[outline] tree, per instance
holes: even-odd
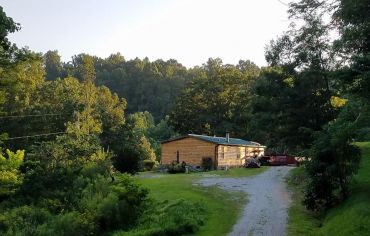
[[[0,133],[8,133],[8,137],[21,136],[28,132],[29,136],[34,133],[31,131],[32,121],[23,116],[31,113],[31,111],[38,101],[37,92],[44,82],[44,71],[42,65],[42,59],[40,55],[27,51],[22,51],[22,60],[17,60],[5,67],[0,72],[0,114],[7,117],[0,120]],[[23,149],[22,143],[11,143],[7,142],[5,146],[11,149]]]
[[[196,133],[212,135],[215,134],[223,134],[227,130],[239,136],[245,129],[244,125],[247,123],[244,116],[239,115],[246,112],[247,106],[246,100],[248,100],[250,93],[250,86],[254,73],[244,69],[240,69],[231,65],[223,65],[221,59],[211,59],[201,68],[194,68],[191,73],[193,77],[184,89],[176,101],[169,118],[169,123],[178,132],[182,134],[191,133]]]
[[[5,198],[14,193],[18,186],[21,184],[22,180],[21,173],[19,172],[19,168],[23,162],[24,156],[24,151],[19,150],[14,153],[7,149],[5,156],[1,150],[0,155],[0,202]]]
[[[254,85],[254,97],[251,103],[250,116],[258,119],[253,119],[251,129],[256,130],[262,143],[269,142],[272,148],[278,151],[301,153],[309,148],[314,140],[314,133],[321,130],[323,126],[336,117],[339,109],[331,105],[332,97],[340,95],[336,89],[336,80],[333,75],[334,65],[334,59],[332,51],[332,40],[329,35],[331,31],[331,25],[323,20],[324,11],[321,6],[324,1],[315,1],[303,0],[290,4],[288,12],[292,21],[288,31],[276,40],[271,41],[265,53],[266,59],[270,66],[275,68],[274,72],[268,69]]]
[[[361,112],[361,104],[348,104],[342,111],[338,118],[327,125],[323,131],[319,132],[311,150],[311,161],[307,163],[306,168],[309,177],[309,182],[305,194],[304,205],[311,210],[325,210],[333,206],[334,204],[347,198],[349,194],[349,185],[353,176],[358,170],[361,157],[360,149],[354,145],[352,141],[360,124],[366,120]]]
[[[266,56],[271,65],[279,65],[292,79],[294,87],[301,83],[301,89],[295,88],[299,93],[293,97],[302,95],[307,104],[311,106],[305,106],[303,110],[312,112],[314,116],[303,114],[301,119],[305,121],[304,128],[313,136],[305,142],[307,148],[311,146],[309,154],[311,158],[307,165],[307,172],[310,178],[306,191],[304,203],[308,209],[315,210],[328,209],[336,203],[348,197],[350,180],[358,169],[360,158],[359,150],[352,143],[358,129],[368,124],[369,117],[368,94],[363,92],[367,87],[367,61],[366,57],[368,45],[368,18],[367,12],[369,8],[367,1],[336,1],[303,0],[290,4],[289,12],[291,17],[300,21],[300,27],[296,31],[295,26],[276,42],[272,42]],[[339,29],[340,35],[334,43],[328,36],[331,29]],[[331,20],[324,22],[324,15],[329,15]],[[335,59],[343,59],[339,61]]]
[[[368,13],[370,8],[368,1],[364,0],[355,1],[343,0],[338,2],[338,6],[333,15],[333,19],[338,26],[340,37],[335,43],[335,49],[337,54],[343,59],[343,63],[346,63],[350,66],[345,66],[342,70],[342,74],[341,78],[343,82],[345,90],[358,98],[370,100],[369,89],[370,91],[370,25],[370,17]]]
[[[63,69],[60,56],[58,55],[58,51],[52,51],[48,50],[44,55],[44,61],[46,76],[45,75],[45,80],[55,80],[58,78],[66,77],[65,76],[64,72],[63,74]]]
[[[0,64],[2,67],[8,64],[11,60],[12,59],[12,55],[17,48],[9,41],[7,37],[9,33],[13,33],[19,30],[20,29],[20,25],[19,24],[14,22],[12,18],[7,16],[5,12],[3,11],[3,7],[0,6]]]
[[[73,71],[73,75],[81,81],[81,82],[86,83],[90,82],[94,83],[95,82],[96,74],[94,65],[94,61],[93,57],[87,54],[79,54],[79,55],[72,57]]]
[[[136,135],[133,131],[133,126],[127,123],[125,125],[121,126],[121,128],[114,133],[109,140],[109,148],[116,154],[112,159],[113,165],[118,171],[133,174],[137,172],[141,169],[142,165],[143,158],[141,154],[139,145],[140,145],[139,141],[141,136]]]

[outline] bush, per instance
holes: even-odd
[[[43,224],[48,220],[51,215],[46,209],[29,206],[20,206],[22,207],[17,207],[7,211],[3,212],[0,216],[0,235],[35,235],[37,231],[37,226]]]
[[[44,236],[52,235],[69,236],[90,235],[94,233],[94,222],[89,221],[82,215],[78,212],[73,212],[66,213],[54,216],[48,223],[41,226],[38,229],[37,235]]]
[[[141,168],[140,163],[141,165],[141,160],[140,155],[137,151],[130,149],[126,149],[121,152],[117,152],[116,156],[112,158],[112,163],[113,161],[114,168],[123,173],[127,173],[134,174],[140,170]]]
[[[245,163],[244,166],[244,167],[249,168],[260,168],[260,164],[258,160],[254,158],[247,158]]]
[[[258,160],[261,164],[263,166],[267,166],[271,163],[269,163],[270,157],[268,156],[262,156],[258,158]]]
[[[147,207],[147,202],[148,190],[141,187],[133,181],[130,177],[126,175],[122,179],[119,184],[112,187],[110,192],[107,197],[102,200],[98,207],[99,223],[103,232],[118,229],[127,229],[131,226],[135,225],[137,221]]]
[[[151,160],[144,160],[143,162],[143,166],[145,171],[148,171],[152,170],[156,163],[155,161]]]
[[[156,204],[143,215],[139,222],[139,226],[131,231],[126,231],[116,232],[115,236],[140,236],[144,235],[159,236],[184,235],[193,235],[198,231],[200,226],[204,224],[204,219],[205,209],[202,205],[195,203],[191,203],[181,199],[169,204],[168,201]]]
[[[306,170],[309,177],[309,181],[305,193],[304,204],[308,210],[320,211],[329,209],[334,205],[348,197],[349,193],[349,185],[353,177],[357,172],[361,158],[360,150],[352,144],[352,140],[359,125],[361,115],[357,115],[353,116],[353,112],[351,107],[346,107],[340,114],[337,119],[325,126],[323,130],[317,134],[316,138],[311,148],[310,153],[311,160],[306,163]]]
[[[185,173],[186,169],[185,170],[186,163],[183,161],[181,164],[176,162],[177,161],[172,161],[170,165],[168,167],[168,173],[174,174],[179,173]]]
[[[213,161],[211,157],[204,157],[206,158],[202,158],[202,162],[201,165],[203,169],[203,170],[208,171],[213,169]]]

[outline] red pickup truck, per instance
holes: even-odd
[[[297,163],[297,162],[294,156],[292,156],[284,154],[279,154],[275,155],[271,155],[268,161],[270,165],[296,165]]]

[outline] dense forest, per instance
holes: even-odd
[[[73,55],[71,62],[62,62],[57,50],[51,50],[43,54],[19,47],[8,40],[8,35],[20,30],[20,26],[0,8],[0,235],[96,235],[129,232],[140,223],[156,229],[136,235],[167,235],[181,234],[174,229],[164,233],[152,225],[171,220],[171,212],[158,214],[157,204],[148,198],[148,191],[139,185],[128,175],[119,172],[132,174],[158,166],[160,162],[160,142],[180,134],[193,133],[211,135],[222,135],[229,130],[232,136],[260,142],[268,146],[268,151],[286,153],[308,157],[310,161],[306,165],[307,174],[310,178],[305,194],[304,204],[309,210],[324,211],[350,195],[348,186],[359,165],[360,153],[352,142],[370,139],[370,6],[368,1],[335,0],[331,1],[303,0],[289,4],[290,28],[267,45],[265,55],[268,66],[261,68],[249,60],[240,60],[237,65],[224,64],[220,58],[211,58],[202,65],[188,69],[175,60],[157,60],[139,59],[127,60],[119,53],[103,58],[86,54]],[[176,220],[176,228],[191,234],[193,229],[186,226],[197,221],[185,214]],[[180,210],[191,209],[195,212],[200,211],[196,206],[186,202],[178,206]]]

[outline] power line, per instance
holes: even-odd
[[[9,140],[22,139],[26,138],[30,138],[43,136],[47,136],[60,134],[64,134],[67,132],[57,132],[53,133],[40,134],[36,135],[24,136],[14,137],[8,138],[4,141]]]
[[[30,117],[34,117],[49,116],[59,116],[63,114],[40,114],[38,115],[18,115],[4,116],[0,116],[0,119],[15,118]]]
[[[278,2],[286,6],[288,6],[290,5],[280,0],[277,0]]]

